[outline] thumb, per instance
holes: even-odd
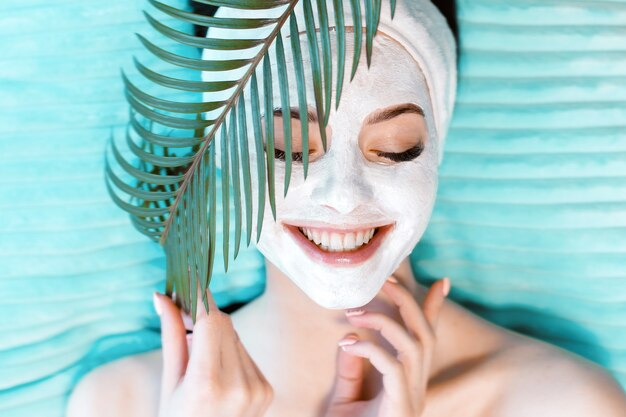
[[[364,358],[352,355],[343,350],[341,346],[359,340],[357,334],[351,333],[346,335],[343,339],[339,341],[340,345],[337,352],[336,367],[336,372],[333,393],[330,402],[330,406],[353,402],[359,400],[363,383],[364,371]]]
[[[161,388],[162,396],[169,396],[174,390],[184,375],[186,370],[189,355],[186,337],[186,329],[179,309],[169,297],[155,292],[154,295],[154,302],[157,313],[160,317],[161,323],[162,354],[163,358],[162,383]]]

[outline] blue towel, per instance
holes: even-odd
[[[427,284],[440,277],[451,276],[452,298],[491,321],[569,349],[606,367],[626,386],[626,1],[533,1],[457,0],[460,35],[459,92],[441,170],[437,203],[427,232],[412,254],[413,265],[420,282]]]
[[[459,96],[441,170],[439,198],[428,231],[412,255],[414,270],[425,285],[446,274],[453,280],[452,298],[493,321],[575,351],[607,367],[626,387],[626,113],[626,61],[625,40],[626,5],[623,1],[599,2],[462,0],[458,2],[461,43]],[[132,70],[132,55],[160,69],[143,50],[133,33],[152,34],[142,15],[143,0],[106,2],[11,0],[0,3],[0,211],[0,379],[0,416],[63,416],[66,399],[79,377],[97,366],[120,357],[159,348],[158,320],[151,306],[151,291],[164,289],[163,249],[134,230],[125,214],[112,203],[104,188],[103,153],[110,134],[122,139],[129,114],[118,69]],[[242,251],[225,276],[220,261],[211,286],[220,306],[254,298],[264,290],[263,258],[253,247]]]
[[[132,75],[132,55],[155,70],[165,67],[145,52],[134,34],[153,35],[141,12],[146,2],[121,0],[102,2],[67,1],[50,3],[37,0],[0,2],[0,212],[3,218],[0,231],[0,416],[63,416],[66,400],[77,379],[95,367],[117,358],[160,347],[159,322],[151,304],[152,291],[164,291],[165,261],[162,247],[135,231],[125,213],[112,203],[104,184],[104,149],[111,134],[123,141],[129,111],[123,92],[120,67]],[[263,291],[263,258],[254,248],[241,250],[225,281],[222,263],[218,263],[211,287],[220,306],[251,299]],[[159,40],[160,44],[180,53],[181,47]],[[182,24],[167,19],[168,24],[178,28]],[[175,77],[180,69],[165,72]]]

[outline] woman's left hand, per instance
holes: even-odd
[[[437,281],[430,288],[421,309],[413,296],[403,285],[390,278],[381,289],[398,307],[404,326],[385,314],[360,310],[345,312],[349,322],[357,327],[377,330],[397,351],[396,357],[382,347],[373,342],[361,340],[354,334],[349,334],[341,340],[337,358],[337,371],[329,405],[324,417],[345,417],[350,416],[367,417],[420,417],[423,411],[430,367],[436,340],[435,335],[436,324],[445,297],[449,291],[449,279],[445,278]],[[366,401],[360,399],[364,375],[364,357],[382,374],[383,387],[374,399]]]

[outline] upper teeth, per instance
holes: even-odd
[[[357,232],[348,232],[344,233],[340,232],[330,232],[314,228],[300,227],[299,230],[310,240],[320,247],[323,250],[332,252],[341,251],[348,251],[353,250],[369,242],[375,232],[375,228],[361,230]]]

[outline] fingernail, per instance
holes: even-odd
[[[398,280],[395,277],[391,276],[387,278],[387,281],[398,284]]]
[[[447,277],[446,276],[443,280],[443,293],[444,297],[448,295],[450,291],[451,284],[450,283],[450,279]]]
[[[348,336],[338,341],[338,346],[345,350],[345,347],[351,345],[355,344],[358,340],[358,338],[354,336]]]
[[[351,316],[356,316],[364,314],[367,311],[363,309],[353,309],[351,310],[347,310],[345,311],[345,315],[350,317]]]
[[[157,315],[161,316],[162,312],[161,303],[159,298],[158,297],[157,292],[154,292],[153,295],[153,302],[154,308],[157,314]]]
[[[192,346],[191,345],[193,338],[193,333],[190,333],[186,335],[186,339],[188,344],[188,346]]]

